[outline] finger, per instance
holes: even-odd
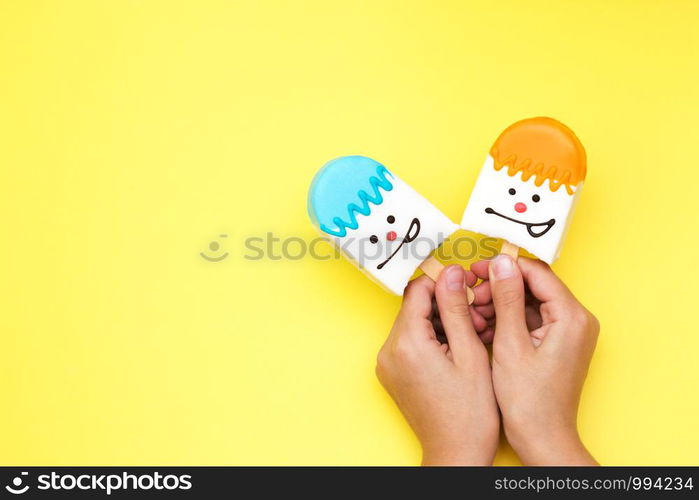
[[[432,312],[432,299],[434,296],[435,285],[433,280],[426,275],[423,275],[411,281],[407,286],[404,292],[402,305],[399,314],[405,317],[416,319],[429,319]]]
[[[542,343],[546,335],[546,329],[542,328],[541,328],[531,331],[530,336],[532,340],[533,346],[538,347]]]
[[[563,300],[576,299],[563,282],[557,277],[548,264],[541,261],[522,257],[518,259],[518,264],[527,286],[534,297],[542,302],[554,302]]]
[[[441,319],[454,359],[457,363],[471,359],[473,350],[479,343],[471,318],[465,288],[465,272],[459,265],[453,265],[445,268],[441,273],[436,283],[435,294]]]
[[[436,338],[434,329],[431,322],[432,310],[432,299],[434,295],[434,282],[427,275],[422,275],[409,283],[404,292],[402,305],[390,334],[389,338],[396,339],[396,333],[400,333],[401,336],[410,337],[432,339]],[[395,325],[409,325],[409,327],[401,328]]]
[[[495,316],[495,311],[494,306],[491,302],[490,304],[475,306],[474,310],[487,319],[494,318]]]
[[[470,269],[479,279],[487,280],[489,277],[489,260],[482,260],[471,264]]]
[[[471,288],[473,288],[476,283],[478,279],[478,278],[472,271],[466,270],[465,271],[465,281],[467,286]]]
[[[489,344],[493,342],[494,338],[495,331],[492,327],[488,327],[486,330],[478,334],[481,341],[485,344]]]
[[[525,320],[525,295],[523,278],[518,266],[509,255],[501,254],[490,261],[489,279],[497,321],[495,327],[495,343],[501,342],[503,346],[507,345],[521,349],[530,349],[532,346]]]
[[[477,305],[481,305],[488,304],[492,302],[492,298],[491,289],[489,281],[484,281],[472,289],[473,290],[475,297],[473,304]]]
[[[480,332],[484,330],[488,325],[487,321],[478,311],[471,307],[470,312],[472,323],[476,332]]]
[[[435,333],[436,338],[439,342],[443,344],[447,343],[446,335],[445,335],[444,331],[439,314],[433,314],[431,320],[432,325]],[[437,308],[436,301],[433,306],[434,310]]]

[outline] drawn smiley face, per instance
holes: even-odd
[[[396,254],[404,244],[412,242],[420,233],[420,220],[416,217],[413,218],[399,244],[395,250],[389,255],[387,259],[377,265],[377,269],[382,269]],[[391,230],[391,231],[386,232],[386,240],[390,242],[395,240],[399,237],[396,232]],[[389,215],[386,219],[388,224],[394,224],[397,218],[393,215]],[[377,235],[370,235],[370,241],[372,244],[376,244],[380,241]]]
[[[522,214],[521,216],[515,217],[512,215],[509,216],[503,213],[497,211],[490,206],[485,208],[485,213],[497,216],[514,223],[519,224],[524,226],[531,237],[538,238],[547,233],[553,226],[556,222],[556,218],[549,218],[548,220],[530,221],[524,220],[525,214],[532,205],[527,205],[524,201],[530,201],[535,204],[539,203],[542,199],[540,194],[534,192],[534,194],[529,193],[525,194],[519,193],[519,199],[523,201],[516,201],[512,208],[517,214]],[[508,188],[508,193],[511,197],[515,197],[518,193],[514,187]],[[541,218],[543,214],[539,214],[538,217]],[[524,192],[524,189],[519,190]]]
[[[208,261],[213,262],[219,262],[225,259],[229,254],[225,251],[219,255],[210,256],[204,253],[205,252],[200,252],[201,257]],[[208,248],[210,252],[217,253],[221,250],[221,246],[218,241],[214,240],[209,243]],[[218,236],[221,238],[226,238],[229,236],[226,234],[222,234]]]

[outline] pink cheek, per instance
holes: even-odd
[[[388,241],[392,241],[396,239],[397,238],[397,234],[393,231],[391,231],[387,233],[386,237]]]
[[[514,208],[516,212],[521,213],[525,212],[527,209],[526,205],[523,203],[519,202],[515,204]]]

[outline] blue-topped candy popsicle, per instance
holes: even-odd
[[[376,281],[395,294],[401,295],[410,278],[416,270],[444,240],[457,230],[457,226],[428,201],[379,162],[365,156],[344,156],[328,162],[314,177],[308,194],[308,210],[312,223],[341,250],[354,263]]]

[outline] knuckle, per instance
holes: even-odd
[[[577,329],[583,336],[592,336],[596,337],[598,335],[600,328],[600,324],[598,319],[593,314],[583,307],[580,306],[570,313],[569,321],[573,324],[577,325]]]
[[[415,351],[411,343],[405,340],[399,339],[393,347],[393,354],[398,362],[403,363],[412,363],[415,358]]]
[[[375,373],[378,379],[383,383],[386,377],[388,371],[389,361],[389,356],[384,347],[378,352],[376,360]]]
[[[382,383],[383,383],[385,376],[384,378],[385,373],[384,368],[378,361],[375,367],[375,374],[378,380]]]
[[[535,267],[539,269],[540,270],[546,270],[550,269],[550,265],[545,262],[541,260],[537,259],[527,259],[527,263],[533,267]]]
[[[521,291],[517,289],[512,289],[508,288],[508,289],[501,290],[497,293],[493,294],[493,300],[497,305],[506,306],[510,306],[515,304],[523,300],[523,295]]]
[[[461,318],[467,318],[470,314],[469,307],[467,303],[461,302],[450,304],[447,308],[447,312],[449,315]]]
[[[550,265],[547,263],[538,259],[530,259],[525,257],[521,257],[518,261],[519,264],[528,267],[532,271],[537,274],[552,272]]]
[[[572,315],[571,320],[576,324],[586,329],[589,323],[589,318],[587,312],[583,309],[577,309]]]
[[[387,365],[388,361],[387,357],[388,357],[384,346],[378,353],[376,359],[376,363],[377,369],[383,368]]]
[[[413,293],[413,291],[420,288],[425,286],[425,281],[421,275],[420,277],[419,277],[408,282],[404,289],[404,295]]]
[[[537,259],[535,262],[536,262],[538,267],[540,271],[547,272],[553,272],[550,265],[547,263],[543,261]]]

